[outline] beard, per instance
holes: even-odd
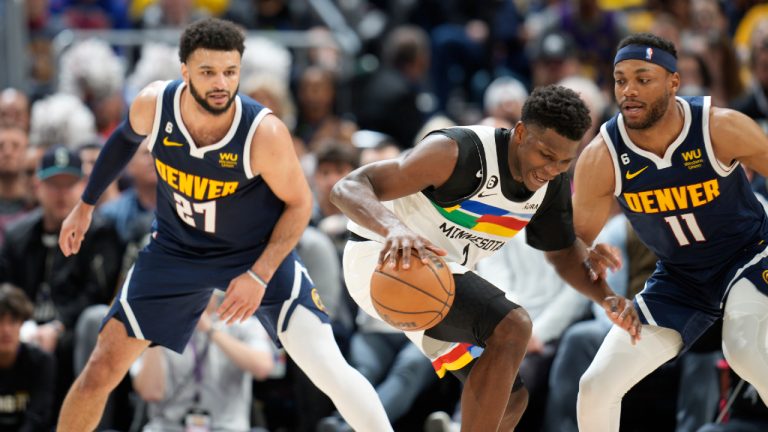
[[[650,104],[648,113],[645,119],[641,119],[636,122],[629,122],[626,117],[624,118],[625,126],[630,129],[643,130],[651,127],[660,119],[661,119],[666,112],[669,105],[670,94],[666,93],[664,95],[654,101]]]
[[[230,108],[234,101],[235,97],[239,90],[239,83],[233,94],[231,94],[227,102],[223,107],[219,108],[214,107],[209,104],[204,96],[201,95],[196,89],[191,80],[190,79],[189,85],[190,93],[198,104],[204,109],[211,114],[216,116],[220,115],[224,113]],[[223,91],[212,91],[205,94],[207,95],[213,93],[220,93]]]

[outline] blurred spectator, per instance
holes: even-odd
[[[354,145],[360,151],[359,166],[383,160],[393,159],[399,156],[400,152],[400,148],[393,138],[385,134],[368,130],[361,130],[352,135],[352,141]]]
[[[710,72],[709,67],[701,56],[697,54],[684,51],[678,54],[678,63],[677,61],[678,72],[681,77],[681,83],[680,88],[677,93],[680,96],[704,96],[709,94],[712,84],[712,76]]]
[[[26,7],[27,26],[29,39],[28,46],[29,95],[35,100],[52,92],[57,79],[56,61],[53,44],[54,37],[66,28],[61,16],[52,14],[49,0],[28,0],[23,2]]]
[[[131,181],[131,187],[124,191],[115,199],[103,205],[99,210],[100,214],[106,219],[114,223],[115,228],[122,242],[126,244],[133,243],[143,243],[144,238],[150,233],[156,205],[156,196],[157,176],[154,166],[154,160],[151,153],[146,145],[143,143],[126,167],[126,171]]]
[[[62,54],[60,62],[59,91],[77,96],[91,111],[95,117],[97,132],[106,139],[123,118],[126,110],[123,94],[125,75],[123,62],[106,42],[98,39],[89,39],[74,44]]]
[[[280,81],[282,86],[287,86],[291,76],[293,61],[292,53],[284,46],[272,40],[262,37],[248,37],[245,41],[246,50],[243,54],[241,65],[241,74],[243,82],[247,80],[252,76],[266,74],[271,76]]]
[[[24,215],[30,208],[26,195],[28,184],[26,180],[24,168],[24,159],[26,155],[28,146],[28,140],[26,132],[17,126],[4,125],[0,124],[0,247],[4,240],[6,227],[13,221]]]
[[[298,117],[295,135],[302,140],[309,151],[316,152],[322,144],[328,141],[334,141],[342,143],[350,143],[352,134],[357,130],[357,126],[352,122],[342,119],[334,112],[336,94],[335,77],[332,72],[317,66],[311,66],[304,71],[299,79],[298,90]]]
[[[230,0],[229,7],[223,18],[233,21],[249,29],[268,30],[303,30],[309,28],[310,22],[306,7],[302,7],[304,2],[285,0]]]
[[[578,58],[578,50],[571,36],[560,31],[548,31],[539,36],[534,42],[530,56],[532,62],[531,66],[533,87],[537,87],[556,83],[570,76],[576,75],[581,72],[581,64]]]
[[[763,432],[768,430],[768,409],[755,388],[750,384],[738,377],[730,368],[725,360],[721,360],[722,364],[718,365],[721,370],[721,406],[722,410],[716,421],[700,428],[697,432]]]
[[[562,80],[557,84],[575,91],[585,103],[590,112],[591,125],[583,137],[579,147],[577,157],[584,148],[597,134],[601,125],[608,116],[609,99],[603,91],[591,80],[582,76],[571,76]],[[574,168],[572,163],[571,170]]]
[[[752,78],[745,95],[732,103],[733,108],[751,117],[760,124],[765,132],[768,133],[768,33],[765,36],[752,42],[749,58],[749,65]]]
[[[256,318],[250,317],[245,321],[227,326],[218,320],[215,311],[224,293],[216,290],[183,353],[179,355],[164,347],[153,347],[146,350],[131,369],[134,388],[142,399],[149,402],[149,423],[143,428],[144,432],[224,431],[239,432],[248,432],[252,429],[250,423],[253,378],[260,380],[267,378],[274,366],[274,347],[267,333]]]
[[[76,321],[83,310],[90,305],[110,302],[114,294],[123,248],[113,227],[97,219],[87,233],[80,254],[65,258],[58,246],[58,235],[62,222],[79,198],[84,188],[80,159],[77,154],[62,147],[54,147],[43,156],[37,174],[35,189],[41,207],[8,227],[5,243],[0,251],[0,282],[10,282],[24,290],[34,303],[33,319],[38,326],[31,333],[31,339],[45,351],[55,352],[58,364],[57,391],[60,402],[73,379],[73,351]]]
[[[522,47],[522,18],[518,11],[519,2],[508,0],[478,0],[470,2],[444,1],[432,1],[421,7],[421,14],[429,14],[435,25],[431,30],[432,59],[431,76],[437,99],[437,109],[462,122],[466,121],[457,110],[457,102],[468,102],[470,106],[480,107],[482,100],[482,91],[494,76],[512,74],[527,76],[527,65]]]
[[[180,3],[184,7],[192,7],[196,10],[200,11],[206,15],[219,16],[223,14],[229,5],[230,0],[170,0],[175,3]],[[130,16],[135,19],[143,14],[145,10],[162,0],[131,0],[130,9]]]
[[[20,335],[23,323],[32,316],[33,305],[21,289],[4,282],[0,287],[0,400],[2,404],[0,411],[0,431],[46,432],[51,430],[54,410],[53,403],[54,390],[52,384],[55,379],[55,361],[53,356],[28,343],[21,342]]]
[[[398,144],[405,148],[411,147],[419,130],[435,109],[433,99],[425,93],[423,88],[430,65],[430,42],[424,30],[410,26],[403,26],[395,29],[387,36],[382,55],[382,67],[370,76],[361,79],[359,92],[355,91],[356,105],[353,110],[357,117],[359,128],[378,131],[392,136]]]
[[[29,131],[30,121],[30,110],[29,99],[26,94],[17,89],[11,88],[6,88],[0,92],[0,126],[14,126],[20,128],[26,133]]]
[[[146,42],[141,46],[140,57],[134,68],[133,72],[127,77],[126,82],[125,94],[128,101],[132,100],[139,91],[147,85],[154,81],[163,81],[177,79],[181,64],[178,55],[178,47],[167,45],[162,43]]]
[[[681,47],[691,49],[700,54],[707,64],[712,77],[711,93],[713,98],[712,104],[722,106],[741,95],[744,88],[739,72],[740,65],[728,29],[728,22],[724,14],[724,10],[719,0],[691,0],[691,31],[683,34]]]
[[[24,197],[27,208],[32,209],[38,206],[38,202],[35,190],[36,180],[37,182],[36,174],[37,168],[43,155],[43,149],[39,147],[34,147],[28,146],[23,159],[23,181],[25,194]]]
[[[514,125],[520,120],[522,107],[528,96],[528,91],[522,82],[512,77],[500,77],[493,81],[487,88],[484,95],[484,107],[485,115],[508,122],[509,124]]]
[[[110,0],[50,0],[50,7],[52,12],[61,16],[66,27],[70,28],[85,29],[121,29],[130,28],[130,21],[128,15],[128,2],[122,0],[118,1]]]
[[[144,29],[183,28],[188,24],[202,18],[208,15],[207,11],[197,6],[193,0],[159,0],[151,3],[146,6],[141,13],[136,26]]]
[[[286,81],[281,80],[279,76],[265,72],[251,74],[242,80],[241,87],[241,91],[271,110],[279,118],[292,130],[296,124],[296,116],[295,107],[291,99],[290,91]]]
[[[570,0],[558,2],[550,11],[549,21],[545,26],[545,33],[540,38],[546,34],[546,30],[559,32],[569,35],[574,44],[572,49],[585,70],[584,75],[596,81],[601,88],[611,89],[613,81],[613,61],[616,47],[621,39],[627,34],[627,30],[623,15],[617,11],[607,11],[601,7],[598,0]],[[556,82],[569,75],[561,76],[553,82]],[[535,81],[537,73],[535,69],[533,75]]]
[[[340,256],[345,244],[347,231],[346,229],[347,219],[330,201],[330,192],[334,185],[343,177],[359,166],[359,151],[350,145],[338,143],[328,143],[317,153],[317,164],[311,180],[316,199],[316,203],[313,213],[311,223],[331,238]]]
[[[97,141],[97,135],[94,115],[83,103],[79,98],[70,94],[58,93],[35,102],[32,106],[30,134],[30,146],[48,149],[56,145],[63,145],[72,151],[82,146]]]
[[[82,163],[82,169],[86,182],[101,151],[102,145],[94,143],[90,143],[79,147],[77,151]],[[101,205],[117,198],[120,194],[118,187],[118,180],[109,185],[98,201],[96,206],[101,206]],[[152,167],[152,172],[154,175],[154,167]]]
[[[322,220],[330,216],[341,214],[340,210],[330,202],[330,192],[334,185],[343,177],[359,166],[359,153],[357,149],[346,144],[330,142],[318,151],[316,168],[312,180],[316,197],[316,206],[312,220],[316,226],[320,225]]]

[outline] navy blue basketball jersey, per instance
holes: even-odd
[[[667,149],[663,157],[644,150],[630,140],[620,113],[601,126],[601,133],[613,158],[616,186],[615,193],[622,209],[632,224],[640,239],[656,254],[669,270],[684,273],[695,281],[706,281],[720,272],[729,259],[742,249],[768,239],[768,223],[765,212],[754,195],[737,161],[726,167],[714,155],[709,129],[710,97],[678,97],[677,101],[684,110],[684,126],[679,136]]]
[[[259,175],[251,171],[250,158],[252,138],[262,119],[271,111],[244,95],[237,95],[234,102],[235,114],[230,130],[219,142],[199,148],[182,121],[180,107],[180,98],[185,85],[184,81],[170,81],[158,98],[153,129],[148,144],[153,155],[158,178],[155,243],[173,254],[200,256],[219,256],[251,251],[267,241],[284,207],[284,203],[279,200]]]

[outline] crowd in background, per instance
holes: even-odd
[[[100,319],[150,232],[157,180],[150,152],[143,147],[100,201],[98,215],[78,255],[64,258],[56,241],[63,219],[76,203],[105,138],[127,116],[126,108],[141,88],[154,81],[180,79],[177,46],[148,38],[112,45],[103,38],[60,37],[68,30],[152,30],[177,30],[205,15],[230,19],[249,31],[242,63],[240,91],[270,108],[292,130],[294,146],[315,194],[315,212],[297,248],[332,318],[335,335],[351,364],[375,385],[396,431],[457,431],[459,382],[437,378],[430,364],[406,338],[356,310],[342,283],[340,253],[346,239],[346,219],[328,198],[335,182],[360,165],[395,157],[433,129],[479,123],[511,129],[520,118],[522,104],[533,87],[557,83],[578,91],[590,109],[594,127],[585,135],[584,146],[597,132],[600,124],[614,114],[612,63],[618,41],[631,32],[650,31],[676,43],[682,95],[711,95],[714,105],[735,108],[755,119],[768,134],[768,5],[756,0],[325,0],[29,0],[1,9],[0,24],[16,17],[25,42],[23,58],[2,58],[24,68],[22,82],[0,82],[0,312],[0,430],[50,431],[65,393],[93,347]],[[256,320],[226,329],[206,312],[184,357],[158,347],[149,350],[111,397],[102,430],[183,431],[189,412],[206,405],[218,431],[342,431],[346,427],[329,401],[284,354],[274,348]],[[533,319],[533,334],[521,372],[532,397],[518,431],[575,432],[575,407],[578,379],[591,360],[610,323],[549,269],[543,255],[527,246],[522,235],[477,270],[527,309]],[[721,431],[725,424],[741,425],[733,431],[768,430],[768,412],[752,388],[730,372],[717,345],[705,339],[695,348],[644,380],[623,400],[622,431]],[[613,288],[629,297],[640,290],[655,261],[620,216],[602,234],[624,252],[624,269],[611,275]],[[766,180],[756,175],[752,181],[759,198],[766,198]],[[298,34],[311,43],[281,43]],[[712,424],[722,412],[728,423]]]

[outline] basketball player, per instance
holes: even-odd
[[[401,158],[367,165],[346,176],[334,187],[333,202],[350,217],[351,238],[344,251],[345,280],[352,296],[364,311],[379,319],[370,299],[369,282],[376,265],[409,268],[412,249],[424,260],[428,249],[445,257],[455,278],[456,297],[443,322],[428,330],[405,333],[431,359],[440,376],[448,369],[465,382],[462,398],[462,430],[477,431],[513,430],[527,404],[527,393],[516,376],[531,333],[531,320],[522,308],[506,299],[502,291],[472,272],[476,262],[498,250],[510,238],[526,226],[528,243],[545,252],[565,280],[605,308],[613,320],[638,338],[639,322],[630,303],[613,293],[602,279],[594,279],[584,264],[589,252],[573,234],[569,181],[564,173],[575,157],[579,142],[590,125],[588,110],[575,92],[561,87],[551,86],[535,90],[523,106],[522,118],[512,130],[480,126],[451,128],[434,132]],[[481,349],[485,348],[478,360],[472,361]]]
[[[642,340],[634,347],[614,326],[581,380],[577,411],[580,430],[588,432],[618,432],[622,397],[635,383],[670,359],[684,351],[717,319],[723,318],[722,347],[730,366],[757,389],[764,401],[768,399],[768,255],[768,218],[751,190],[740,163],[768,176],[768,138],[750,118],[733,110],[711,107],[709,97],[675,97],[681,83],[676,68],[676,51],[673,43],[651,34],[635,34],[622,40],[614,61],[615,97],[621,112],[603,125],[599,135],[588,145],[577,163],[575,176],[574,223],[577,234],[588,244],[595,238],[608,217],[614,196],[642,241],[660,258],[655,271],[633,303],[643,321]]]
[[[98,159],[80,203],[67,218],[61,231],[60,246],[66,256],[77,253],[92,216],[94,202],[130,159],[146,135],[159,179],[155,230],[148,246],[141,252],[104,321],[96,347],[80,377],[74,383],[62,407],[57,431],[87,432],[95,429],[107,397],[135,360],[152,343],[182,352],[215,287],[227,290],[218,314],[227,323],[244,320],[255,313],[276,342],[281,344],[318,387],[330,397],[349,424],[360,431],[391,431],[385,412],[370,383],[345,362],[333,338],[329,322],[306,270],[293,250],[311,215],[311,196],[295,154],[290,136],[284,124],[257,102],[237,93],[244,36],[236,26],[223,20],[206,19],[186,27],[179,44],[183,80],[149,84],[131,105],[129,117],[110,137]]]

